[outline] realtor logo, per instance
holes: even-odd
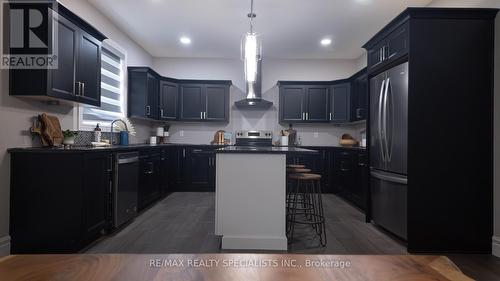
[[[50,0],[37,1],[37,0],[26,1],[20,0],[0,0],[2,9],[1,13],[3,18],[1,32],[2,30],[1,38],[2,42],[1,47],[1,60],[0,68],[5,69],[57,69],[57,53],[58,25],[53,23],[57,20],[57,4]]]

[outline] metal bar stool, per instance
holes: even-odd
[[[296,181],[296,185],[293,185],[289,193],[290,201],[287,209],[288,213],[287,218],[287,222],[289,238],[289,243],[293,243],[293,239],[295,224],[300,224],[309,225],[314,229],[317,236],[319,237],[321,246],[327,246],[325,221],[321,191],[321,180],[322,176],[317,174],[298,174],[290,174],[288,179]],[[300,199],[302,196],[302,202]]]
[[[296,183],[288,178],[287,180],[286,213],[286,231],[288,234],[290,230],[289,217],[288,217],[291,213],[290,211],[294,201],[291,197],[291,191],[293,188],[292,186]],[[312,206],[309,202],[309,198],[305,198],[306,194],[301,193],[296,199],[298,203],[297,211],[300,213],[306,213],[312,211]],[[287,171],[287,177],[292,174],[306,174],[311,172],[311,170],[306,168],[287,168],[286,173]],[[305,167],[304,165],[291,165],[296,167],[300,166]]]

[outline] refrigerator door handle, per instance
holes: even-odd
[[[389,152],[388,137],[387,133],[388,113],[388,104],[389,94],[390,82],[390,78],[388,77],[386,81],[386,86],[384,94],[384,103],[383,108],[384,106],[383,113],[383,138],[384,142],[385,154],[386,162],[391,162],[391,157]]]
[[[406,177],[399,177],[384,173],[371,170],[371,176],[384,181],[402,184],[407,185],[407,181],[408,181]]]
[[[384,164],[385,162],[385,153],[383,145],[383,138],[382,131],[383,131],[382,127],[383,107],[382,108],[384,93],[385,79],[384,79],[381,86],[379,98],[378,111],[378,136],[382,161]]]

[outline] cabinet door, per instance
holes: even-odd
[[[206,106],[204,112],[204,120],[211,121],[228,121],[229,109],[229,90],[227,86],[223,85],[206,85],[204,88],[205,92],[204,94],[205,98],[205,102]]]
[[[356,165],[354,175],[354,183],[352,186],[352,197],[353,203],[361,209],[366,211],[367,199],[367,195],[369,175],[368,162],[367,153],[363,151],[364,152],[358,152],[357,157]]]
[[[307,113],[305,118],[307,122],[329,122],[329,90],[330,86],[307,86],[306,90],[307,92],[306,96],[307,100]]]
[[[101,42],[88,34],[80,30],[78,38],[78,55],[76,71],[76,81],[81,90],[78,92],[79,102],[96,106],[101,106]]]
[[[368,50],[367,49],[368,65],[368,69],[372,70],[380,66],[383,62],[384,48],[386,48],[386,44],[385,46],[386,41],[384,40],[383,40]]]
[[[389,61],[394,60],[402,56],[408,52],[409,40],[409,32],[408,28],[410,24],[406,23],[394,31],[387,37],[386,42],[386,51],[384,59]]]
[[[185,121],[198,121],[202,120],[205,107],[204,97],[203,92],[203,86],[194,84],[184,84],[180,86],[180,120]]]
[[[351,95],[352,95],[351,99],[352,103],[351,110],[351,121],[366,120],[367,116],[368,108],[367,110],[368,104],[368,81],[367,76],[368,75],[364,74],[356,78],[355,78],[352,84],[353,88],[351,90]]]
[[[83,168],[83,216],[84,244],[91,242],[100,236],[107,225],[108,213],[108,201],[111,190],[112,161],[113,162],[112,154],[88,153],[84,155]]]
[[[160,113],[159,115],[161,120],[177,120],[177,114],[179,89],[178,85],[174,83],[165,81],[160,81]]]
[[[188,163],[189,175],[189,186],[186,186],[188,190],[207,191],[210,189],[211,177],[210,166],[211,168],[211,154],[203,153],[203,149],[189,148],[189,154],[187,159]]]
[[[348,200],[352,201],[352,188],[354,181],[355,158],[355,154],[351,151],[344,150],[336,151],[335,160],[335,164],[336,182],[337,188],[336,188],[341,196]]]
[[[280,116],[281,122],[286,122],[293,123],[304,122],[306,110],[306,101],[305,86],[284,86],[280,88]]]
[[[147,98],[146,113],[147,117],[151,118],[152,119],[159,119],[159,79],[155,76],[149,73],[147,75]]]
[[[331,121],[335,123],[342,123],[350,121],[350,83],[343,83],[332,86],[331,105]]]
[[[77,97],[76,94],[78,90],[75,81],[76,58],[78,46],[78,28],[72,23],[60,15],[56,17],[53,17],[53,28],[57,29],[58,35],[57,45],[58,47],[58,68],[48,71],[48,95],[53,97],[76,101]]]

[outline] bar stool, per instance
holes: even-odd
[[[296,181],[296,185],[293,185],[289,193],[290,198],[287,207],[287,228],[289,236],[289,243],[293,242],[294,229],[296,224],[310,225],[314,229],[317,236],[319,237],[321,246],[327,246],[325,221],[321,191],[321,180],[322,176],[318,174],[302,174],[290,174],[288,179]]]
[[[287,179],[286,202],[286,233],[288,234],[290,231],[290,221],[288,217],[290,214],[290,210],[293,203],[291,196],[291,191],[293,188],[294,181],[290,180],[289,175],[294,174],[310,173],[312,170],[305,168],[305,165],[295,164],[291,165],[287,165],[286,173],[287,175]],[[297,203],[302,206],[298,212],[304,212],[307,210],[311,209],[311,206],[307,204],[307,200],[300,194],[296,199]]]

